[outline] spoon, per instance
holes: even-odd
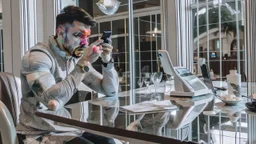
[[[248,97],[248,96],[243,95],[241,96],[251,100],[252,102],[256,102],[256,99],[255,99],[251,96]]]

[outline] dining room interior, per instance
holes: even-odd
[[[62,9],[71,5],[81,8],[92,17],[95,22],[95,26],[90,28],[90,35],[88,35],[88,47],[96,41],[100,40],[104,41],[104,36],[111,40],[107,42],[111,47],[111,60],[107,63],[113,63],[113,73],[107,73],[106,69],[111,69],[104,65],[103,56],[90,64],[101,76],[99,88],[104,90],[96,91],[93,86],[93,82],[84,83],[80,81],[79,85],[75,86],[74,95],[66,101],[63,107],[59,109],[51,109],[48,103],[38,102],[36,106],[44,108],[34,109],[34,115],[47,121],[51,121],[61,127],[75,129],[114,139],[115,144],[169,143],[186,144],[194,143],[205,144],[256,144],[256,56],[256,0],[250,0],[19,0],[0,0],[0,144],[17,144],[22,142],[18,127],[21,103],[27,93],[23,82],[24,68],[23,57],[40,42],[48,42],[49,36],[57,37],[56,16],[67,12]],[[39,143],[46,139],[53,140],[56,144],[61,143],[56,136],[66,136],[62,131],[54,134],[44,131],[40,135],[41,139],[37,138],[35,142]],[[51,70],[39,69],[38,74],[32,76],[43,79],[45,72],[52,73],[57,86],[60,78],[54,78],[56,73]],[[107,87],[112,87],[113,83],[106,84],[106,81],[116,81],[117,92],[108,92]],[[56,69],[61,70],[66,74],[63,81],[69,78],[70,71],[56,65]],[[44,91],[42,96],[46,96],[50,87],[44,85],[35,88]],[[33,90],[30,81],[32,71],[28,71],[25,78]],[[25,144],[30,136],[26,136],[22,140]],[[106,80],[103,78],[113,74],[114,76]],[[50,93],[50,97],[54,98],[56,93]],[[90,73],[82,66],[83,72]],[[62,116],[63,112],[69,116]],[[38,99],[47,99],[39,96]],[[72,81],[76,80],[72,75]],[[92,77],[92,81],[98,81]],[[69,87],[73,85],[68,83]]]

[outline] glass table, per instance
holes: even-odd
[[[186,143],[237,144],[251,144],[255,143],[253,134],[256,134],[256,117],[253,112],[247,112],[245,105],[246,99],[235,106],[228,106],[218,100],[211,94],[191,98],[171,97],[161,93],[161,101],[165,100],[177,107],[170,109],[160,109],[141,112],[136,112],[128,110],[123,107],[129,105],[152,101],[152,98],[149,93],[142,93],[141,90],[135,90],[136,96],[133,103],[130,104],[129,92],[121,92],[118,96],[112,97],[105,96],[100,98],[94,98],[91,100],[77,103],[65,106],[65,110],[69,112],[68,116],[60,115],[60,112],[56,111],[55,112],[46,110],[37,112],[35,115],[49,119],[61,125],[65,124],[68,127],[72,127],[85,130],[92,133],[116,138],[127,143]]]

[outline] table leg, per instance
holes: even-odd
[[[125,126],[128,127],[128,122],[127,121],[128,117],[128,113],[126,111],[125,113]]]
[[[188,141],[192,141],[192,123],[190,123],[189,126],[189,132]]]
[[[222,144],[221,137],[221,112],[219,112],[219,138],[220,144]]]
[[[210,116],[208,114],[207,119],[208,120],[207,124],[208,122],[207,126],[208,128],[206,129],[208,129],[207,133],[208,137],[208,144],[210,144],[210,134],[211,136],[210,131]]]
[[[197,131],[198,139],[198,143],[200,140],[200,120],[198,115],[197,120]]]
[[[237,122],[235,125],[235,144],[237,144]]]
[[[104,114],[103,113],[103,108],[104,107],[100,106],[100,125],[103,125]]]
[[[241,144],[241,118],[240,116],[239,123],[239,143]]]

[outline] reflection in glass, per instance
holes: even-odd
[[[242,6],[243,0],[232,0],[234,1],[225,2],[213,1],[213,3],[204,1],[199,1],[200,4],[197,10],[196,1],[194,3],[192,10],[194,16],[193,21],[194,52],[194,73],[200,75],[200,59],[205,59],[209,66],[210,70],[214,72],[216,80],[225,80],[227,75],[231,69],[236,69],[240,74],[245,76],[245,54],[246,54],[244,46],[244,30],[242,10]],[[242,81],[246,81],[246,77],[243,76]],[[204,6],[208,4],[208,7]]]
[[[115,14],[110,16],[103,14],[96,4],[100,0],[89,1],[86,5],[83,0],[79,0],[79,5],[83,8],[94,17],[97,22],[97,27],[93,27],[93,34],[89,40],[97,39],[99,35],[101,35],[103,31],[108,30],[112,31],[111,40],[112,38],[113,51],[112,56],[114,60],[114,64],[119,76],[119,92],[129,92],[131,89],[131,83],[130,78],[127,74],[132,70],[131,68],[132,62],[134,66],[135,64],[134,70],[135,74],[131,75],[134,80],[135,88],[138,88],[140,86],[136,83],[141,74],[141,69],[145,66],[149,67],[147,72],[151,73],[154,72],[159,71],[159,63],[158,63],[156,50],[161,48],[161,25],[160,0],[146,0],[148,1],[133,0],[133,6],[134,34],[130,34],[134,37],[134,54],[128,53],[132,48],[129,42],[129,30],[130,28],[128,12],[128,0],[117,0],[121,2],[121,3],[118,9]],[[93,65],[97,71],[102,72],[102,66],[100,60],[93,64]],[[150,78],[147,80],[145,85],[149,87],[150,83]],[[134,55],[134,61],[130,60],[130,55]],[[152,32],[154,33],[147,33]]]
[[[144,79],[143,78],[139,78],[137,82],[137,83],[140,89],[142,87],[144,83]]]
[[[99,123],[103,125],[114,127],[115,125],[115,120],[119,112],[119,99],[116,97],[101,97],[103,98],[94,99],[88,102],[91,106],[91,110],[88,117],[87,121],[93,123]]]
[[[150,73],[145,73],[144,78],[143,76],[144,82],[145,84],[149,93],[151,93],[151,89],[150,91],[149,87],[151,80]]]
[[[151,81],[153,82],[155,91],[154,90],[154,94],[152,98],[154,99],[155,98],[159,100],[161,100],[158,98],[161,96],[157,94],[157,88],[159,83],[161,82],[162,78],[162,72],[154,72],[151,76]]]

